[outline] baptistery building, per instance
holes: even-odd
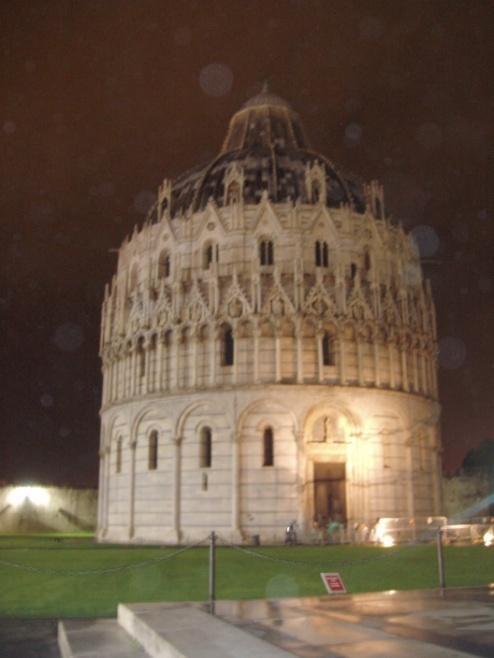
[[[438,425],[435,312],[430,287],[423,278],[417,249],[409,235],[387,215],[382,186],[375,181],[364,185],[309,145],[300,118],[287,102],[265,90],[250,100],[231,118],[221,150],[213,160],[159,186],[156,203],[143,225],[126,238],[119,249],[117,270],[104,295],[101,330],[103,385],[98,524],[98,538],[103,541],[183,543],[203,539],[212,529],[228,540],[247,543],[257,536],[264,542],[281,541],[288,522],[298,521],[299,536],[310,542],[331,519],[349,528],[373,524],[378,517],[426,517],[440,512],[440,449]]]

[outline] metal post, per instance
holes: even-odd
[[[442,535],[442,528],[438,528],[437,537],[436,536],[438,570],[439,578],[439,585],[442,590],[446,587],[445,575],[444,560],[443,550]]]
[[[215,615],[215,601],[216,597],[215,584],[215,576],[216,540],[216,536],[214,531],[212,531],[210,537],[209,565],[209,594],[210,614]]]

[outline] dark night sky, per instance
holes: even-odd
[[[230,115],[269,77],[273,91],[289,100],[300,113],[313,146],[365,180],[381,179],[392,216],[417,233],[438,308],[440,347],[440,388],[445,471],[456,469],[467,449],[494,435],[494,267],[492,255],[494,240],[492,156],[494,5],[491,0],[362,2],[345,0],[208,1],[88,0],[3,0],[0,11],[1,50],[0,179],[1,272],[0,303],[1,359],[0,480],[11,482],[32,481],[94,486],[97,479],[101,378],[98,356],[99,317],[103,288],[116,266],[115,248],[143,215],[159,183],[214,155],[220,147]]]

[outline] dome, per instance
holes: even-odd
[[[221,152],[208,164],[199,166],[178,177],[173,184],[171,216],[182,213],[195,212],[204,208],[212,198],[218,206],[224,205],[225,177],[229,169],[234,165],[242,171],[244,177],[243,202],[249,204],[258,203],[264,192],[275,204],[291,201],[310,202],[306,181],[306,169],[317,163],[323,168],[326,181],[326,206],[339,207],[345,203],[361,214],[366,210],[361,184],[351,177],[342,173],[326,156],[311,150],[298,114],[292,109],[289,103],[264,88],[262,92],[248,100],[231,119]]]

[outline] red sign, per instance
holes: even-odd
[[[344,585],[343,581],[339,573],[320,573],[321,577],[326,588],[329,594],[342,593],[346,593],[346,589]]]

